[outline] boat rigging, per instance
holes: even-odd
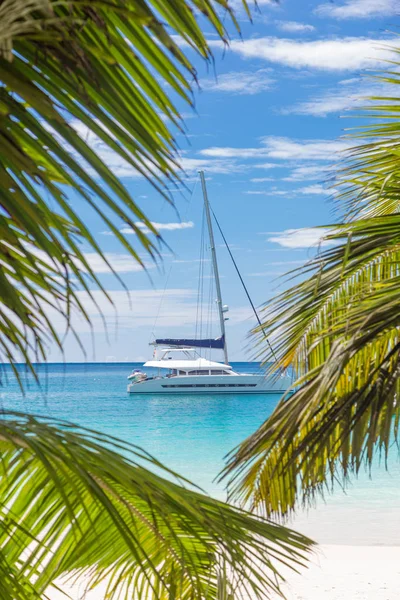
[[[129,377],[128,392],[132,394],[199,393],[283,393],[291,386],[291,379],[286,373],[280,372],[272,376],[265,376],[261,374],[235,372],[229,362],[225,323],[228,307],[223,304],[217,256],[210,208],[204,172],[200,170],[200,176],[212,263],[212,274],[216,292],[220,335],[215,338],[159,338],[152,342],[155,348],[153,360],[147,361],[143,366],[157,369],[157,375],[151,376],[139,370],[135,370]],[[223,350],[224,363],[208,360],[199,354],[200,349]],[[261,323],[244,282],[214,213],[212,213],[220,231],[254,312],[260,325]],[[179,353],[182,357],[175,358],[175,353]],[[164,375],[159,374],[164,370],[168,372]]]

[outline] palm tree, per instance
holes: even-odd
[[[238,27],[226,0],[36,0],[0,0],[0,352],[23,386],[15,363],[22,358],[36,378],[33,360],[45,360],[49,341],[62,349],[63,337],[54,327],[48,313],[54,310],[65,319],[65,331],[74,333],[70,315],[77,312],[90,321],[76,291],[102,287],[82,247],[82,243],[108,262],[91,230],[68,200],[73,193],[100,218],[134,260],[144,264],[143,253],[156,261],[161,236],[96,150],[99,144],[144,177],[168,200],[167,184],[180,178],[172,127],[182,128],[180,116],[163,85],[192,105],[190,79],[196,80],[196,72],[173,36],[179,36],[207,61],[212,57],[199,23],[199,17],[224,40],[228,40],[223,18],[224,11]],[[303,565],[311,542],[303,536],[209,497],[169,471],[142,450],[115,439],[65,423],[7,411],[0,422],[0,597],[16,600],[43,598],[50,585],[63,575],[84,576],[88,587],[107,580],[109,599],[122,593],[140,598],[231,598],[239,592],[261,596],[279,588],[275,562]],[[120,232],[121,223],[135,231],[134,244]],[[144,467],[161,469],[162,477]]]
[[[283,398],[270,418],[233,453],[225,473],[231,477],[231,496],[269,515],[291,513],[301,502],[306,504],[338,482],[344,483],[362,467],[370,465],[377,452],[386,458],[391,444],[398,439],[400,415],[400,208],[399,200],[400,178],[400,141],[399,98],[396,86],[400,84],[398,50],[394,48],[395,56],[390,62],[390,71],[378,77],[387,86],[392,86],[394,92],[386,97],[373,97],[364,109],[371,121],[351,134],[360,142],[346,153],[344,165],[337,174],[336,202],[343,215],[343,222],[330,227],[322,240],[326,248],[298,272],[304,280],[279,295],[268,308],[268,315],[255,334],[275,335],[279,368],[293,365],[298,376],[294,393]]]

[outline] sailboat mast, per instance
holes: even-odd
[[[224,341],[224,360],[225,364],[229,364],[225,330],[225,322],[223,309],[221,289],[219,275],[214,236],[213,232],[211,216],[209,203],[206,186],[204,171],[199,171],[203,194],[205,210],[209,235],[212,259],[213,269],[215,281],[217,297],[217,301],[220,325],[221,335]]]

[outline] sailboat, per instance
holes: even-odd
[[[157,375],[149,376],[145,371],[135,370],[128,376],[129,382],[127,390],[131,394],[227,394],[231,393],[256,394],[264,393],[282,394],[291,386],[291,378],[285,371],[269,376],[262,374],[236,372],[229,363],[225,324],[228,307],[223,304],[214,235],[204,173],[200,173],[213,268],[220,329],[220,334],[217,338],[197,339],[173,339],[169,338],[157,339],[153,342],[154,348],[154,358],[146,362],[143,367],[157,369]],[[201,356],[200,352],[205,349],[223,351],[224,362],[215,362]]]

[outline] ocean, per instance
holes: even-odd
[[[31,376],[24,374],[25,396],[21,391],[9,367],[3,367],[0,403],[2,411],[8,409],[59,418],[115,436],[141,447],[172,469],[189,479],[207,492],[222,499],[226,497],[224,485],[216,483],[215,478],[224,466],[224,456],[256,429],[271,413],[279,399],[279,395],[245,395],[197,396],[192,394],[175,396],[131,396],[126,393],[127,377],[133,368],[140,368],[142,364],[124,363],[69,363],[65,364],[49,364],[40,368],[41,388],[36,385]],[[307,511],[300,510],[290,524],[322,543],[329,544],[400,545],[400,466],[397,449],[393,447],[387,472],[377,459],[372,471],[372,479],[366,471],[344,492],[337,486],[332,495],[328,490],[324,500],[320,499],[315,507]],[[258,365],[251,363],[232,363],[235,370],[245,372],[257,370]]]

